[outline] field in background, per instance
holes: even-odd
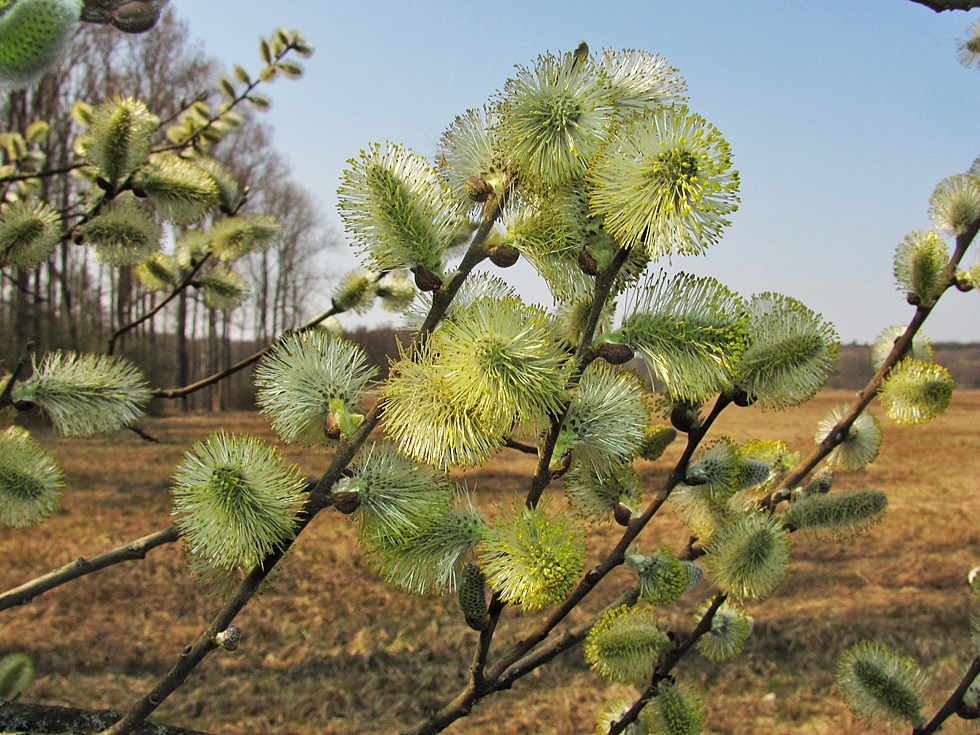
[[[974,654],[969,641],[969,616],[975,604],[965,575],[980,559],[980,391],[960,391],[947,414],[922,427],[900,427],[884,419],[885,445],[872,468],[838,478],[838,488],[871,486],[887,491],[891,504],[886,520],[867,534],[845,543],[793,536],[793,575],[771,600],[750,607],[757,624],[742,656],[726,666],[691,657],[676,671],[679,679],[694,682],[706,699],[709,733],[879,733],[881,726],[852,717],[833,691],[832,671],[839,652],[858,639],[873,638],[916,658],[934,678],[928,701],[937,708]],[[455,695],[465,680],[476,635],[463,625],[453,597],[419,599],[385,586],[364,560],[348,521],[331,510],[316,518],[265,590],[238,618],[247,635],[237,652],[214,652],[156,714],[157,721],[217,733],[390,733],[406,728]],[[82,707],[124,709],[164,675],[181,649],[195,639],[221,601],[190,578],[178,544],[153,550],[145,560],[117,566],[48,593],[22,608],[0,613],[0,655],[23,649],[34,658],[38,677],[23,700]],[[90,556],[169,525],[169,473],[192,442],[219,428],[273,438],[263,417],[253,413],[147,419],[141,426],[161,442],[149,445],[128,432],[84,441],[41,437],[65,468],[68,488],[59,513],[34,529],[0,534],[0,588],[8,589],[79,556]],[[476,708],[472,716],[451,728],[452,733],[561,735],[592,732],[597,715],[607,701],[632,696],[630,687],[608,686],[591,673],[578,649]],[[816,421],[852,393],[828,391],[803,408],[780,413],[730,408],[712,435],[784,439],[794,450],[809,451]],[[509,507],[525,490],[534,460],[509,450],[485,468],[464,475],[484,508]],[[689,537],[667,508],[643,535],[645,550],[667,541],[680,551]],[[689,629],[693,613],[713,588],[705,584],[663,611],[674,630]],[[632,581],[626,570],[618,570],[569,622],[578,623]],[[675,445],[657,463],[638,463],[651,497],[681,450]],[[287,454],[309,474],[318,475],[329,461],[328,451],[287,447]],[[537,616],[509,611],[497,637],[509,641]],[[601,526],[592,536],[590,561],[613,544],[617,527]],[[943,733],[975,733],[976,727],[957,719]]]

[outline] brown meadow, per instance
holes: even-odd
[[[703,693],[711,733],[865,733],[881,727],[852,716],[833,690],[833,668],[840,652],[862,637],[881,641],[916,659],[934,678],[927,695],[931,706],[939,707],[975,653],[969,641],[969,616],[976,605],[965,578],[980,559],[980,391],[960,391],[945,415],[922,427],[902,427],[888,421],[875,403],[871,410],[881,418],[886,439],[879,459],[868,470],[839,476],[836,488],[874,487],[888,492],[891,505],[884,521],[864,535],[843,542],[793,534],[793,575],[772,599],[749,607],[757,622],[742,657],[718,666],[695,656],[682,663],[676,674]],[[410,726],[456,694],[465,681],[476,635],[465,626],[452,596],[418,598],[386,586],[364,560],[353,525],[333,511],[316,517],[264,590],[238,618],[246,636],[238,651],[214,653],[157,712],[154,720],[215,733],[347,734],[396,732]],[[22,608],[1,613],[0,655],[23,650],[33,657],[38,675],[23,700],[78,707],[124,709],[167,671],[177,654],[206,626],[221,599],[190,576],[179,543],[151,551],[145,560],[118,565],[47,593]],[[274,439],[266,420],[255,412],[151,418],[140,425],[160,442],[149,444],[128,432],[81,441],[41,433],[42,442],[64,466],[67,488],[60,510],[46,522],[28,531],[5,530],[0,537],[0,587],[6,590],[78,557],[90,556],[170,525],[169,474],[190,445],[218,428]],[[632,698],[631,688],[607,685],[589,671],[578,649],[481,704],[449,733],[592,733],[598,713],[609,701]],[[809,452],[816,423],[831,407],[852,398],[850,392],[826,391],[805,407],[780,413],[731,408],[711,435],[785,440],[792,450]],[[490,515],[522,496],[535,461],[507,450],[487,466],[463,476]],[[666,542],[681,550],[689,537],[668,506],[642,535],[645,550]],[[711,586],[703,585],[663,611],[668,626],[685,630]],[[632,580],[620,569],[568,621],[572,625],[585,620]],[[329,451],[289,446],[286,454],[310,475],[319,475],[329,461]],[[638,463],[651,497],[681,451],[674,445],[657,463]],[[589,543],[592,562],[614,543],[617,526],[595,526]],[[503,642],[515,638],[534,615],[509,611],[497,635]],[[974,732],[974,726],[954,718],[943,732]]]

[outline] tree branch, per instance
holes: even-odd
[[[70,581],[121,562],[145,558],[147,552],[159,546],[176,541],[180,535],[176,528],[171,527],[110,550],[90,559],[78,558],[62,567],[0,595],[0,611],[25,604],[42,594]]]
[[[911,1],[925,6],[933,10],[938,13],[953,10],[962,10],[966,11],[980,7],[980,0],[913,0]]]
[[[980,657],[975,657],[957,687],[930,722],[920,728],[913,728],[913,735],[930,735],[940,730],[943,723],[957,711],[962,703],[963,696],[980,673]]]

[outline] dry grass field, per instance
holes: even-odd
[[[754,733],[871,733],[882,726],[852,717],[833,691],[832,671],[839,653],[856,640],[872,637],[916,658],[934,677],[928,697],[938,707],[972,656],[967,619],[976,602],[966,584],[967,571],[980,562],[980,391],[961,391],[946,415],[922,427],[900,427],[884,419],[885,442],[880,458],[870,469],[838,478],[838,488],[873,486],[890,494],[887,519],[866,535],[844,542],[793,537],[794,574],[772,599],[751,607],[757,625],[741,658],[721,666],[693,656],[678,667],[678,678],[694,682],[706,700],[709,732],[730,735]],[[352,528],[337,512],[317,516],[266,589],[238,618],[247,636],[236,652],[217,651],[156,713],[155,720],[215,733],[337,734],[399,732],[454,695],[465,680],[475,636],[462,622],[453,598],[416,598],[385,586],[363,559]],[[178,543],[152,551],[145,560],[119,565],[49,592],[24,607],[0,613],[0,655],[23,650],[34,658],[38,676],[23,700],[73,706],[124,709],[167,671],[179,651],[196,637],[221,600],[193,581]],[[217,428],[246,431],[272,439],[267,423],[258,413],[150,418],[141,425],[161,441],[152,445],[127,432],[83,441],[40,436],[66,470],[67,488],[61,509],[48,521],[29,531],[3,531],[0,537],[0,587],[6,590],[79,556],[90,556],[169,525],[169,472],[191,443]],[[590,673],[578,649],[476,708],[452,733],[562,735],[593,732],[596,716],[607,701],[631,696],[628,687],[609,686]],[[736,438],[783,438],[794,450],[810,451],[815,423],[831,407],[852,397],[849,392],[825,392],[804,408],[780,413],[731,408],[712,434]],[[525,488],[534,460],[510,450],[486,467],[465,475],[483,507],[505,506]],[[668,509],[644,534],[644,549],[666,541],[682,549],[688,535]],[[703,585],[663,612],[670,626],[684,630],[711,587]],[[627,571],[619,569],[571,621],[582,621],[629,582]],[[320,474],[330,457],[327,451],[288,447],[287,452],[309,474]],[[681,449],[673,446],[661,460],[641,467],[652,495]],[[509,611],[499,634],[509,641],[536,616]],[[593,560],[613,543],[616,527],[596,527],[590,545]],[[957,719],[943,733],[975,732],[975,726]]]

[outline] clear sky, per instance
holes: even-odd
[[[959,65],[955,47],[980,11],[936,13],[908,0],[730,0],[556,1],[500,0],[492,3],[457,0],[327,2],[323,0],[170,0],[209,55],[258,70],[257,40],[279,26],[299,29],[317,48],[301,80],[280,80],[267,88],[274,106],[265,119],[275,128],[274,143],[290,162],[296,178],[314,193],[339,231],[335,194],[345,162],[370,142],[392,140],[432,158],[442,132],[460,112],[482,105],[520,65],[531,64],[541,52],[573,50],[583,38],[594,52],[606,47],[643,49],[663,55],[687,79],[691,107],[720,129],[729,142],[741,177],[741,205],[723,241],[699,258],[675,259],[673,267],[715,277],[744,295],[773,290],[794,296],[835,323],[843,341],[872,341],[887,326],[906,323],[913,313],[893,284],[892,258],[896,245],[912,230],[931,227],[927,201],[940,179],[967,169],[980,152],[980,72]],[[924,330],[935,341],[980,341],[980,293],[947,293]],[[519,289],[531,299],[544,289],[525,271]],[[354,256],[337,256],[330,266],[338,271],[356,264]],[[966,263],[978,256],[974,244]]]

